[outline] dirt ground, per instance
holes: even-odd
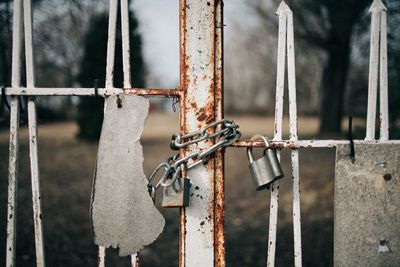
[[[96,250],[91,238],[89,220],[89,201],[97,144],[83,142],[75,139],[77,129],[74,123],[43,125],[39,129],[39,147],[46,260],[48,266],[95,266],[97,261]],[[245,149],[229,148],[226,153],[226,256],[227,266],[265,266],[267,241],[268,237],[269,191],[256,192],[248,171]],[[334,175],[334,150],[324,149],[305,149],[300,151],[301,201],[303,262],[304,266],[333,266],[333,197]],[[29,169],[29,156],[26,129],[22,129],[21,138],[18,192],[18,209],[17,266],[35,266],[35,261],[31,199],[31,189]],[[276,266],[293,266],[293,236],[291,211],[292,205],[290,159],[289,151],[283,150],[282,158],[285,174],[280,187],[281,191],[279,215]],[[145,159],[145,172],[149,173],[156,165],[170,155],[169,138],[178,128],[176,117],[156,114],[148,121],[143,139]],[[142,262],[141,266],[177,266],[178,244],[178,211],[174,209],[162,210],[168,222],[163,233],[157,241],[140,252]],[[0,266],[5,265],[5,244],[8,152],[8,132],[0,132]],[[246,137],[258,132],[266,132],[262,129],[272,129],[273,119],[268,119],[245,117],[234,117],[235,121],[240,125]],[[304,119],[299,122],[304,130],[299,136],[310,136],[315,133],[318,125],[315,119]],[[129,266],[127,258],[119,258],[115,251],[107,250],[107,266]]]

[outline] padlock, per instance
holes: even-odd
[[[174,207],[188,207],[189,205],[190,193],[191,182],[189,178],[185,177],[179,177],[169,186],[163,187],[162,199],[161,206],[165,208]]]
[[[284,176],[280,163],[277,157],[277,154],[275,149],[268,148],[264,150],[264,156],[254,161],[252,147],[248,147],[247,152],[248,158],[250,162],[249,169],[254,183],[256,187],[257,191],[262,190],[266,188],[269,189],[271,184]],[[264,135],[256,135],[250,140],[262,139],[266,146],[266,147],[270,147],[270,143],[268,138]]]

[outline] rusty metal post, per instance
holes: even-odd
[[[224,168],[224,150],[220,150],[216,152],[215,165],[215,237],[214,235],[215,266],[221,267],[225,267],[225,227],[224,223],[225,219],[225,191]],[[224,108],[223,85],[223,29],[224,25],[223,16],[223,0],[216,0],[215,17],[215,71],[216,75],[215,80],[215,115],[217,120],[220,120],[224,118]]]
[[[222,1],[192,0],[180,0],[180,112],[181,134],[197,130],[223,116],[222,95],[222,28],[215,27],[222,27]],[[181,210],[180,225],[180,243],[179,266],[224,266],[224,252],[223,203],[224,199],[223,192],[223,152],[219,151],[215,159],[210,159],[204,166],[200,165],[187,173],[192,180],[192,190],[196,191],[192,198],[190,207]],[[194,146],[190,147],[185,151],[181,151],[182,154],[190,153],[193,149],[205,148],[213,145],[213,141],[206,141]]]

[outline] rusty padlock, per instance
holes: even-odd
[[[252,178],[257,190],[269,189],[271,184],[284,176],[279,160],[278,161],[276,150],[271,148],[266,148],[264,151],[264,156],[254,161],[253,148],[248,146],[247,151],[248,159],[250,163],[249,168]],[[264,135],[254,135],[251,140],[261,139],[265,144],[266,147],[270,147],[270,142],[268,138]]]
[[[180,168],[178,168],[174,174],[169,184],[165,184],[163,187],[162,199],[161,206],[165,208],[180,207],[189,207],[190,192],[191,182],[189,178],[185,177],[180,177]]]

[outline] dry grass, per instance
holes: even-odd
[[[48,266],[96,266],[96,250],[91,241],[89,221],[89,202],[92,178],[97,145],[83,142],[74,139],[77,129],[74,123],[43,125],[39,131],[39,146],[43,209],[47,260]],[[226,228],[227,266],[265,266],[265,259],[268,227],[269,191],[256,192],[249,176],[245,149],[229,149],[226,154]],[[300,155],[301,167],[303,262],[305,266],[331,266],[333,259],[333,181],[334,151],[323,149],[301,151]],[[21,144],[18,210],[18,266],[34,266],[34,250],[27,134],[26,128],[21,130]],[[170,136],[178,127],[176,117],[157,114],[152,114],[147,124],[143,139],[146,173],[150,172],[155,165],[171,154],[168,144]],[[283,152],[282,158],[286,176],[281,184],[281,188],[277,258],[277,266],[289,266],[293,264],[293,243],[291,217],[291,193],[290,156],[287,150]],[[178,211],[173,210],[162,210],[167,220],[167,225],[159,240],[141,252],[142,266],[177,266],[178,230]],[[4,265],[6,209],[6,172],[8,161],[8,132],[0,132],[0,265]],[[240,126],[245,136],[268,129],[272,129],[273,118],[233,117]],[[318,125],[315,119],[301,119],[298,124],[306,130],[299,134],[314,135]],[[128,259],[119,259],[113,251],[108,254],[109,266],[128,266]]]

